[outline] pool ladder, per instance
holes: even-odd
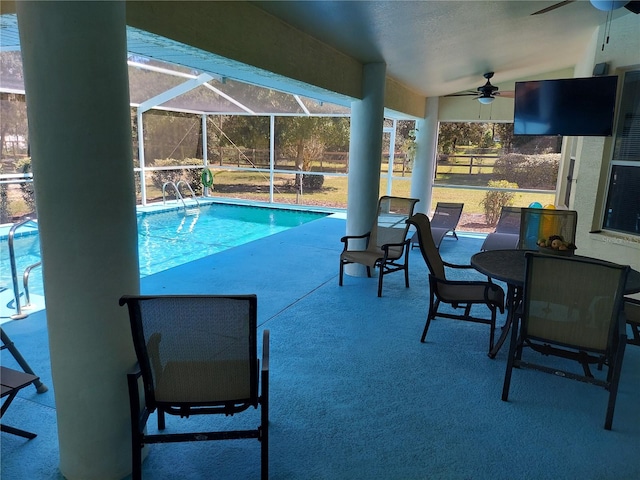
[[[22,312],[22,308],[20,301],[20,293],[18,283],[17,269],[15,256],[14,241],[15,231],[22,226],[33,221],[30,217],[23,221],[13,225],[10,230],[8,236],[8,241],[9,253],[15,302],[15,307],[18,312],[10,317],[13,319],[22,319],[27,317],[28,315]],[[35,268],[40,266],[42,262],[36,262],[26,268],[23,274],[23,282],[25,298],[26,302],[25,303],[24,308],[29,308],[31,305],[28,284],[31,271]]]
[[[200,212],[200,205],[198,200],[193,190],[187,181],[181,180],[176,183],[170,181],[163,184],[162,190],[163,200],[163,204],[166,204],[166,191],[168,186],[172,186],[176,193],[176,201],[180,201],[183,206],[185,215],[198,215]],[[180,191],[180,187],[183,183],[189,191],[192,198],[195,202],[195,207],[193,206],[189,207]]]

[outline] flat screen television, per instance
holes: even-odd
[[[612,136],[618,76],[601,76],[597,77],[515,82],[514,113],[514,135],[575,136]]]

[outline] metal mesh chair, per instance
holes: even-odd
[[[561,236],[566,243],[575,243],[577,220],[577,212],[572,210],[528,208],[521,208],[520,233],[518,247],[519,249],[538,250],[537,243],[539,239],[557,235]]]
[[[605,423],[605,429],[611,429],[619,379],[626,342],[625,319],[621,314],[625,283],[629,268],[611,263],[579,257],[560,257],[528,252],[526,256],[526,273],[522,306],[512,326],[512,335],[501,400],[507,401],[513,368],[529,368],[601,386],[610,391]],[[563,362],[559,367],[522,360],[524,348],[528,348],[545,356],[554,356],[577,361],[582,367],[582,373],[571,372]],[[590,364],[609,368],[605,379],[597,378],[591,373]]]
[[[376,220],[371,230],[363,235],[351,236],[345,236],[340,239],[344,244],[340,257],[339,286],[343,286],[344,266],[351,263],[365,265],[367,269],[367,275],[371,277],[371,268],[379,267],[378,298],[382,296],[383,276],[398,271],[405,271],[405,286],[409,287],[408,261],[409,245],[410,241],[407,237],[409,226],[406,221],[413,213],[414,206],[419,200],[408,198],[384,196],[379,199]],[[354,247],[354,243],[366,241],[366,249]]]
[[[489,351],[493,350],[496,315],[498,309],[504,313],[504,292],[501,287],[488,281],[456,281],[446,279],[446,267],[457,269],[473,269],[472,265],[461,265],[453,264],[443,261],[435,244],[431,232],[429,218],[423,214],[419,213],[414,215],[407,222],[416,227],[419,241],[420,250],[429,270],[430,298],[428,315],[421,339],[424,343],[432,318],[441,317],[486,324],[490,325]],[[489,319],[471,316],[470,311],[473,304],[484,304],[489,308],[491,315]],[[464,314],[455,314],[437,311],[441,303],[449,304],[454,308],[464,307]]]
[[[481,247],[481,251],[508,249],[516,249],[518,245],[520,233],[521,209],[520,207],[503,206],[501,210],[500,216],[494,232],[488,234]]]
[[[128,375],[132,430],[133,480],[141,478],[141,451],[144,444],[171,442],[257,438],[261,443],[261,478],[268,479],[268,417],[269,331],[264,330],[261,368],[257,356],[257,299],[255,295],[237,295],[233,296],[123,296],[119,304],[128,306],[134,345],[138,362],[137,369]],[[165,413],[184,417],[200,414],[214,414],[233,415],[251,408],[261,408],[260,424],[254,429],[148,435],[145,427],[150,414],[157,410],[158,430],[165,430]],[[141,376],[144,390],[144,401],[142,407],[138,383]]]
[[[624,306],[624,312],[626,316],[627,325],[631,331],[631,337],[628,338],[627,343],[640,346],[640,300],[627,297],[626,296]]]

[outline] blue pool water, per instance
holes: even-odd
[[[201,206],[199,215],[186,215],[182,209],[165,211],[157,213],[145,212],[137,214],[140,271],[141,278],[185,263],[295,227],[328,215],[324,213],[211,203]],[[35,224],[28,224],[18,230],[14,239],[19,287],[22,292],[23,273],[28,266],[40,261],[40,245]],[[0,290],[7,289],[13,291],[7,239],[5,234],[0,240]],[[43,295],[41,268],[37,267],[31,272],[29,283],[30,294]]]

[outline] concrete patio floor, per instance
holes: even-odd
[[[640,479],[640,347],[627,347],[612,432],[603,429],[607,392],[597,387],[530,371],[514,372],[510,402],[501,402],[500,396],[506,361],[506,346],[493,361],[487,357],[488,328],[484,325],[446,320],[434,321],[425,344],[419,342],[428,306],[428,271],[417,249],[410,254],[410,288],[406,290],[401,272],[385,277],[382,299],[376,296],[377,278],[345,277],[343,288],[338,286],[338,261],[345,220],[329,217],[141,279],[142,294],[257,293],[259,329],[271,329],[271,479],[493,479]],[[59,470],[54,390],[49,365],[45,311],[2,325],[50,391],[38,395],[32,386],[22,390],[2,422],[39,434],[29,441],[2,432],[0,477],[4,480],[62,480]],[[142,471],[145,479],[242,479],[259,477],[259,442],[246,440],[229,442],[205,442],[152,446]],[[458,241],[446,237],[441,246],[441,256],[452,263],[466,263],[482,244],[482,235],[461,234]],[[2,354],[2,365],[17,367],[6,349]],[[171,420],[167,426],[178,428],[179,420]],[[84,381],[92,381],[90,371]]]

